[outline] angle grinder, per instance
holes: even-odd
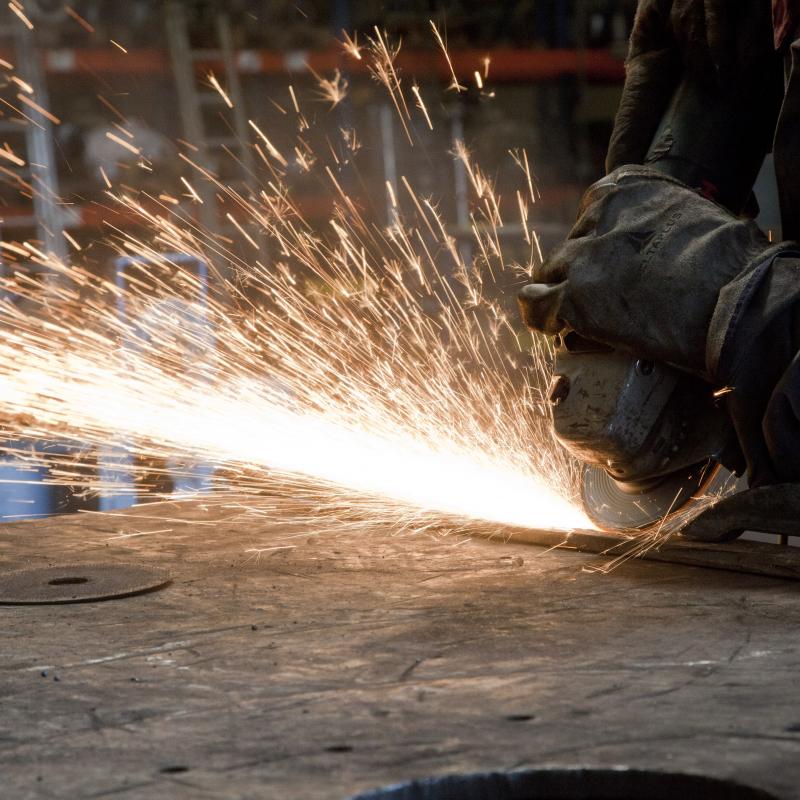
[[[549,395],[557,439],[584,464],[581,491],[584,511],[598,527],[609,530],[644,529],[680,511],[698,497],[731,480],[731,473],[740,473],[745,466],[732,427],[712,384],[665,364],[643,360],[569,332],[557,338],[554,373]],[[645,164],[695,188],[738,215],[758,209],[751,191],[766,150],[761,127],[752,122],[759,110],[742,103],[741,99],[706,87],[685,77],[673,96],[646,156]]]

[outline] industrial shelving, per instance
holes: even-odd
[[[491,49],[456,49],[449,52],[456,74],[468,76],[482,67],[485,59],[490,57],[490,74],[493,82],[544,81],[568,75],[581,75],[593,82],[619,82],[624,76],[624,61],[620,55],[608,49],[528,49],[503,47]],[[98,47],[82,49],[62,48],[44,50],[41,55],[46,73],[53,76],[84,72],[92,74],[168,75],[172,69],[170,52],[159,48],[131,49],[122,55],[118,49]],[[235,51],[235,65],[240,74],[280,75],[309,74],[345,67],[352,75],[368,73],[366,63],[346,56],[341,48],[331,47],[317,50],[293,50],[287,51],[244,49]],[[447,81],[450,77],[449,67],[440,52],[432,50],[404,50],[397,55],[396,66],[410,75],[418,74]],[[223,63],[210,52],[203,63],[207,65]]]
[[[489,75],[493,85],[546,82],[572,76],[593,84],[619,84],[624,76],[624,60],[616,53],[607,49],[520,49],[504,47],[488,51],[479,49],[453,49],[449,54],[456,74],[465,79],[479,69],[483,71],[485,59],[489,57]],[[171,79],[176,74],[174,54],[165,49],[153,48],[130,49],[124,54],[114,47],[91,47],[87,48],[47,48],[40,51],[41,65],[49,83],[58,91],[69,90],[68,79],[82,75],[98,77],[121,75]],[[253,76],[299,78],[327,73],[335,69],[346,70],[350,78],[368,75],[366,63],[349,57],[337,46],[323,49],[286,51],[243,49],[233,51],[231,61],[234,71],[243,78]],[[441,53],[434,50],[401,50],[395,64],[406,75],[444,82],[450,79],[450,69]],[[97,227],[110,211],[96,204],[75,204],[64,207],[63,224],[68,229]],[[198,51],[192,58],[195,70],[227,67],[220,51]],[[26,226],[31,222],[28,209],[11,204],[3,209],[5,227]],[[316,213],[323,204],[312,203],[311,214]],[[11,57],[0,49],[0,58]]]

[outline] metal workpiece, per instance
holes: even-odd
[[[689,522],[680,532],[684,538],[699,542],[727,542],[737,538],[746,531],[769,533],[785,538],[789,536],[800,536],[800,486],[796,484],[777,484],[747,490],[722,499]]]
[[[507,532],[508,542],[576,553],[592,554],[597,557],[593,567],[600,571],[611,571],[620,565],[634,561],[649,561],[750,575],[755,575],[792,581],[800,581],[800,548],[749,540],[720,542],[716,541],[694,541],[680,535],[677,530],[664,530],[656,527],[649,531],[617,532],[586,529],[563,531],[548,529],[511,529]],[[487,534],[487,538],[496,539],[498,534]],[[477,537],[484,535],[478,530],[472,533]]]

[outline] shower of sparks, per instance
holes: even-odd
[[[8,4],[9,9],[16,15],[29,30],[32,30],[34,26],[26,14],[22,5],[14,0],[11,0]]]
[[[361,48],[358,44],[357,34],[355,34],[351,37],[346,31],[343,31],[340,43],[345,52],[357,60],[362,60]]]
[[[94,33],[95,29],[90,23],[77,13],[74,9],[65,4],[64,8],[65,12],[71,17],[89,33]]]
[[[277,149],[256,124],[254,121],[250,120],[248,122],[253,129],[265,145],[270,155],[284,167],[288,166],[288,162],[286,160]]]
[[[367,37],[369,54],[368,69],[374,79],[386,89],[398,115],[409,143],[413,146],[413,139],[407,122],[410,118],[410,113],[402,88],[400,75],[395,63],[401,48],[401,42],[390,43],[388,35],[376,26],[374,30],[374,37]]]
[[[184,185],[187,189],[189,193],[189,197],[195,202],[202,204],[203,200],[197,192],[185,177],[181,176],[180,180]]]
[[[451,83],[448,88],[457,92],[466,91],[466,87],[460,84],[457,77],[449,54],[447,49],[445,40],[434,21],[430,20],[430,25],[435,39],[446,60],[451,76]]]
[[[0,158],[4,158],[12,163],[16,166],[22,167],[26,164],[25,160],[13,153],[8,143],[4,142],[2,148],[0,148]]]
[[[230,98],[221,85],[213,72],[209,72],[207,77],[210,85],[217,91],[228,108],[233,108],[233,103]]]
[[[61,120],[46,109],[22,93],[17,93],[16,98],[43,116],[53,124],[60,124]]]
[[[28,94],[33,94],[33,88],[25,81],[15,75],[11,76],[11,80],[17,84],[22,90]]]
[[[141,153],[140,149],[122,139],[113,133],[109,131],[106,133],[106,137],[110,140],[133,153],[133,154],[138,155]]]
[[[70,235],[68,231],[64,230],[63,233],[64,237],[76,251],[81,251],[82,249],[78,242]]]
[[[292,102],[293,107],[296,114],[301,114],[300,108],[292,85],[289,85],[288,89]]]
[[[433,130],[433,125],[427,109],[422,99],[419,87],[416,84],[412,86],[412,91],[416,100],[417,107],[421,110],[428,126],[429,130]]]
[[[108,222],[107,242],[120,256],[116,275],[101,277],[79,262],[67,265],[30,242],[0,243],[8,257],[21,263],[0,279],[0,412],[7,436],[6,456],[34,470],[45,459],[53,481],[109,496],[159,487],[159,475],[214,476],[210,498],[248,516],[266,516],[302,530],[311,521],[315,532],[379,524],[397,529],[539,527],[567,529],[591,525],[572,502],[576,468],[553,439],[546,396],[549,343],[534,339],[532,368],[524,369],[514,311],[510,319],[495,297],[523,279],[528,265],[510,271],[501,247],[500,198],[461,142],[455,148],[471,184],[476,258],[465,260],[431,198],[419,196],[406,176],[399,176],[404,195],[391,194],[395,215],[391,226],[381,227],[347,194],[337,173],[337,153],[312,152],[300,132],[291,152],[301,166],[328,184],[334,203],[327,230],[308,225],[282,178],[290,164],[255,121],[249,119],[268,176],[256,192],[228,186],[182,152],[184,195],[133,193],[104,176],[108,204],[138,224],[124,229]],[[410,117],[394,60],[397,51],[377,29],[363,56],[390,94],[401,119]],[[238,240],[201,228],[192,214],[207,182]],[[20,267],[33,262],[50,273],[45,286]],[[340,131],[353,157],[358,149],[355,131]],[[88,453],[98,462],[94,476],[84,466]],[[107,137],[128,150],[134,146],[109,131]],[[202,264],[211,272],[207,282],[199,277]]]
[[[330,79],[323,78],[314,73],[319,88],[318,97],[321,101],[330,103],[331,110],[342,102],[347,95],[348,85],[348,81],[342,76],[340,71],[337,68]]]
[[[127,137],[132,140],[135,138],[133,133],[118,123],[112,122],[113,126]]]
[[[536,203],[539,192],[535,185],[528,159],[527,151],[523,149],[522,151],[513,150],[509,151],[512,158],[516,164],[525,175],[530,198],[532,203]]]

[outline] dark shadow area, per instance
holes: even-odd
[[[702,798],[706,800],[775,800],[774,796],[760,790],[732,782],[702,776],[627,769],[575,769],[558,769],[530,770],[507,773],[491,773],[449,776],[442,778],[417,781],[374,791],[359,795],[351,800],[685,800],[689,798]]]

